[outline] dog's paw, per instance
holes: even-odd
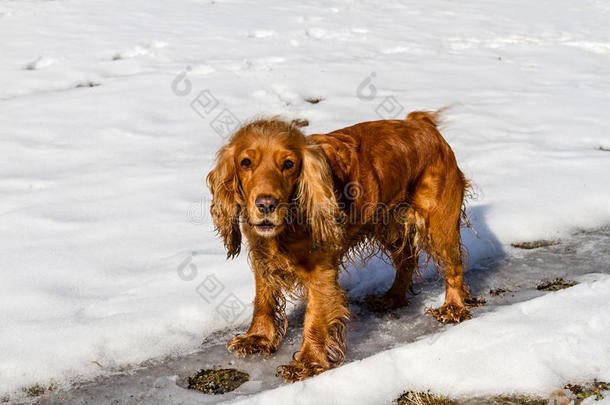
[[[321,373],[327,370],[329,368],[312,363],[305,362],[297,360],[293,360],[288,364],[278,366],[276,370],[276,377],[282,377],[287,382],[292,383],[303,380]]]
[[[241,336],[236,336],[228,341],[226,345],[228,351],[234,353],[235,355],[245,357],[252,354],[258,354],[269,355],[276,351],[277,348],[270,339],[259,335],[239,335]]]
[[[432,315],[436,319],[440,322],[445,323],[459,323],[465,320],[471,319],[471,316],[468,310],[465,306],[459,306],[448,304],[450,305],[444,305],[438,308],[434,309],[430,308],[426,310],[426,314]]]
[[[392,295],[387,293],[380,295],[368,295],[365,299],[365,303],[370,307],[372,311],[377,312],[385,312],[406,306],[408,304],[406,296]]]

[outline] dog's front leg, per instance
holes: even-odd
[[[351,314],[346,305],[346,296],[338,283],[338,268],[319,266],[312,270],[303,272],[303,283],[307,290],[307,305],[302,345],[289,364],[278,367],[276,375],[283,377],[288,382],[298,381],[322,372],[341,363],[344,358],[346,324]]]
[[[285,312],[285,299],[281,290],[269,283],[255,266],[254,270],[256,286],[256,294],[254,302],[254,310],[251,324],[246,334],[237,336],[231,339],[227,343],[227,347],[229,351],[244,357],[250,354],[258,353],[268,355],[274,352],[279,348],[286,330],[287,322]]]

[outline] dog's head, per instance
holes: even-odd
[[[240,218],[245,220],[247,226],[252,228],[254,234],[263,238],[275,238],[285,231],[289,220],[302,222],[309,227],[314,243],[323,243],[340,237],[340,228],[338,222],[339,208],[334,194],[331,171],[322,149],[317,145],[309,142],[299,129],[301,121],[288,122],[277,119],[263,119],[246,124],[238,130],[218,153],[216,167],[208,174],[207,181],[213,197],[211,212],[216,227],[224,241],[229,257],[236,256],[240,252],[241,240]]]

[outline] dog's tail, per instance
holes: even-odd
[[[443,122],[442,118],[442,114],[450,107],[447,106],[433,112],[431,111],[415,111],[408,114],[406,121],[424,122],[433,126],[437,128],[441,126]]]

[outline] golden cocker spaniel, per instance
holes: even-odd
[[[372,305],[385,310],[403,306],[422,249],[445,271],[445,303],[439,308],[426,311],[442,322],[459,322],[470,317],[468,309],[477,303],[470,300],[463,283],[462,254],[460,239],[464,196],[469,184],[459,169],[452,151],[437,129],[438,113],[411,112],[405,120],[386,120],[361,123],[325,134],[305,136],[301,131],[302,122],[273,119],[256,120],[241,127],[218,153],[216,166],[206,178],[213,197],[211,215],[230,257],[240,254],[242,234],[246,237],[256,285],[252,322],[247,332],[228,341],[228,349],[244,356],[255,353],[270,354],[278,349],[286,330],[285,295],[306,297],[307,303],[302,345],[289,364],[278,367],[277,374],[292,382],[315,375],[341,363],[344,358],[346,324],[350,317],[345,294],[338,282],[339,269],[347,256],[366,247],[377,246],[390,257],[396,270],[396,277],[390,289],[381,296],[368,298]]]

